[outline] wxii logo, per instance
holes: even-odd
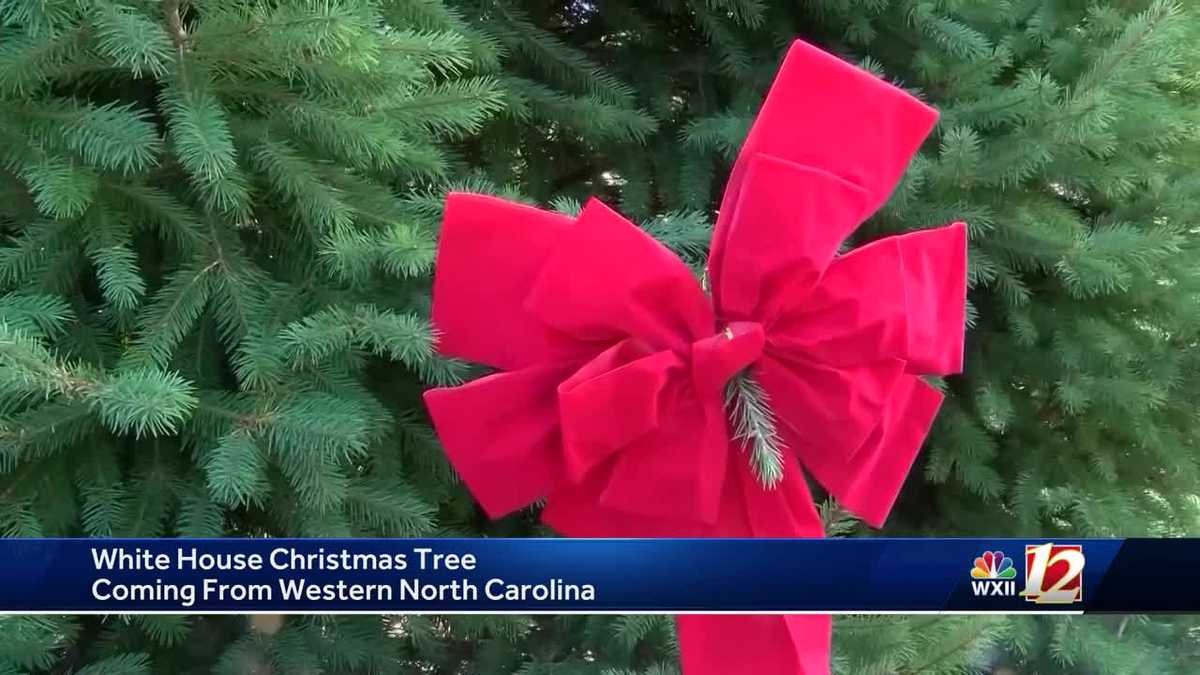
[[[1001,551],[987,551],[974,559],[974,565],[970,571],[972,592],[976,596],[1015,596],[1017,592],[1015,578],[1017,573],[1012,558],[1008,557]]]

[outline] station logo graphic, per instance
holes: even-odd
[[[1017,595],[1015,578],[1017,573],[1012,558],[1008,557],[1002,552],[997,550],[985,552],[974,560],[974,565],[970,571],[972,592],[976,596],[1013,596]]]
[[[1025,589],[1020,593],[1028,601],[1040,604],[1065,604],[1082,602],[1082,576],[1085,560],[1081,545],[1071,545],[1047,543],[1036,545],[1027,545],[1025,550],[1026,564]]]

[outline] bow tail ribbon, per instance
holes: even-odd
[[[574,537],[822,537],[822,525],[797,458],[788,455],[783,480],[772,489],[764,489],[744,459],[745,449],[725,435],[719,438],[722,452],[732,457],[719,488],[720,506],[712,523],[680,516],[678,504],[671,506],[673,499],[655,480],[639,486],[638,504],[630,504],[633,510],[606,503],[605,497],[612,489],[613,467],[590,472],[584,482],[556,491],[548,499],[541,518],[557,530]],[[682,663],[686,675],[727,675],[732,670],[760,675],[828,675],[832,619],[816,615],[684,615],[677,617]],[[655,440],[652,448],[627,446],[621,455],[652,454],[662,449]],[[648,510],[645,489],[658,489],[663,507]],[[677,465],[671,470],[693,475],[687,467]],[[726,435],[723,422],[717,428]]]
[[[828,675],[832,625],[831,618],[825,615],[682,615],[677,618],[683,668],[687,675],[727,675],[736,663],[736,671],[764,675]],[[733,462],[726,487],[730,503],[739,504],[740,517],[725,517],[704,536],[723,537],[823,537],[821,521],[796,458],[788,455],[782,481],[773,489],[764,489],[745,462]],[[742,452],[743,448],[731,447],[732,452]]]
[[[737,664],[736,672],[760,675],[826,675],[830,672],[829,659],[832,628],[831,616],[825,615],[684,615],[677,618],[677,623],[683,669],[687,675],[730,675],[730,664]]]

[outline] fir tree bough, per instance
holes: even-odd
[[[428,280],[438,230],[411,198],[465,172],[458,143],[502,110],[505,94],[498,78],[480,66],[496,62],[495,47],[439,3],[347,0],[277,2],[0,1],[0,343],[0,532],[8,536],[417,536],[452,529],[458,494],[432,437],[414,415],[423,385],[458,381],[463,368],[435,357],[436,334],[427,317]],[[84,673],[389,671],[433,663],[408,619],[289,619],[271,632],[239,617],[8,617],[1,619],[0,671]],[[479,626],[474,635],[517,636],[507,619]],[[441,619],[428,619],[448,652],[457,639]]]
[[[972,226],[967,374],[941,383],[948,400],[886,532],[911,535],[1182,536],[1200,531],[1200,462],[1193,442],[1197,388],[1195,237],[1200,18],[1192,6],[1159,1],[737,0],[577,3],[517,0],[0,0],[0,507],[3,536],[540,536],[535,510],[488,523],[455,477],[423,417],[420,390],[469,377],[469,366],[436,358],[427,295],[445,190],[485,191],[573,212],[592,193],[612,201],[699,271],[725,176],[788,42],[801,36],[907,88],[943,111],[941,123],[886,207],[852,243],[963,218]],[[0,617],[0,672],[511,673],[569,675],[665,675],[678,672],[674,631],[667,617],[378,617]],[[836,622],[834,671],[845,674],[1032,673],[1190,674],[1200,653],[1196,620],[1184,617],[842,617]],[[848,514],[829,501],[820,510],[831,537],[867,534]]]
[[[660,214],[713,213],[727,174],[787,44],[801,36],[907,89],[940,109],[942,121],[888,204],[850,244],[961,219],[970,224],[969,327],[965,375],[940,383],[948,400],[888,525],[889,534],[1048,536],[1196,535],[1200,526],[1200,456],[1193,441],[1197,390],[1195,237],[1200,56],[1196,7],[1171,1],[1015,0],[981,3],[938,0],[816,0],[804,3],[688,0],[643,3],[620,0],[595,7],[573,3],[521,2],[528,23],[555,35],[554,49],[581,56],[636,88],[633,104],[655,116],[657,128],[643,138],[596,140],[564,124],[547,133],[539,119],[518,127],[519,153],[509,143],[471,142],[493,182],[565,209],[592,193],[612,201],[695,264],[702,262],[710,225],[705,218],[657,218]],[[1191,673],[1200,650],[1195,619],[1128,617],[1114,619],[845,617],[835,622],[835,671],[842,673]],[[562,86],[563,73],[520,58],[515,66],[545,86]],[[463,2],[486,30],[491,5]],[[841,534],[860,532],[832,509],[826,513]]]

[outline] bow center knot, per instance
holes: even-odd
[[[757,361],[764,351],[765,339],[761,324],[750,321],[735,321],[727,324],[715,334],[694,342],[692,346],[692,375],[697,390],[704,392],[719,391],[737,373]]]

